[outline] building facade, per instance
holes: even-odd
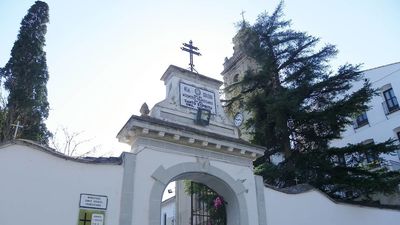
[[[176,205],[176,197],[174,196],[162,201],[161,206],[161,224],[159,225],[175,225]]]
[[[400,108],[397,99],[400,95],[400,62],[365,70],[362,73],[364,79],[372,83],[372,87],[377,90],[377,95],[373,96],[373,97],[369,104],[370,109],[362,114],[355,118],[352,126],[348,126],[345,132],[342,133],[342,138],[331,142],[332,146],[342,147],[348,144],[367,143],[373,142],[377,143],[387,141],[389,138],[398,140],[400,137]],[[400,170],[400,151],[397,151],[396,154],[386,155],[381,156],[388,160],[390,169]],[[365,80],[362,80],[354,84],[353,90],[359,89]]]

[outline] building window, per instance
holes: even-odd
[[[383,96],[385,101],[382,104],[386,115],[394,112],[398,110],[399,110],[399,105],[397,101],[397,99],[392,88],[390,88],[383,92]]]
[[[378,154],[371,149],[369,151],[365,153],[364,157],[367,163],[371,163],[379,160],[379,154]],[[374,144],[374,140],[373,139],[369,139],[362,142],[365,145],[369,145]]]
[[[335,164],[341,166],[346,166],[346,162],[345,155],[340,153],[334,156],[333,157],[332,159]]]
[[[379,156],[375,154],[373,153],[375,152],[370,151],[366,153],[366,159],[367,163],[371,163],[379,160]]]
[[[338,163],[341,165],[345,166],[346,164],[346,162],[344,154],[340,154],[339,156],[338,154]]]
[[[364,166],[370,163],[379,163],[379,152],[375,152],[372,145],[374,145],[374,140],[372,139],[368,139],[364,141],[359,144],[366,145],[367,150],[366,151],[358,152],[346,153],[344,157],[345,159],[345,165],[352,166]]]
[[[368,118],[366,112],[363,113],[357,117],[356,118],[353,124],[354,128],[356,129],[363,126],[367,125],[369,123]]]
[[[396,133],[398,144],[400,144],[400,131],[395,131]],[[398,128],[397,127],[397,129],[398,129]]]

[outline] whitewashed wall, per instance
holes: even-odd
[[[0,148],[0,225],[25,225],[29,224],[36,225],[74,225],[78,223],[79,204],[80,194],[84,193],[102,195],[108,196],[108,208],[105,215],[105,224],[108,225],[118,224],[119,217],[122,176],[122,166],[118,165],[86,164],[64,159],[42,151],[21,145],[13,145]]]
[[[298,194],[288,194],[274,190],[266,187],[264,190],[268,225],[287,225],[291,224],[302,225],[379,225],[398,225],[400,220],[400,210],[381,209],[334,202],[318,191],[314,190]]]
[[[123,166],[119,165],[95,164],[82,163],[58,157],[43,151],[24,145],[4,145],[0,149],[0,225],[24,225],[28,224],[41,225],[73,225],[78,223],[79,199],[81,193],[104,195],[108,196],[109,202],[105,221],[106,225],[116,225],[120,223],[121,188],[123,173]],[[224,163],[224,160],[210,160],[211,165],[226,172],[240,181],[246,189],[246,198],[248,214],[249,225],[285,225],[289,224],[304,225],[337,225],[341,224],[350,225],[371,225],[375,224],[396,225],[400,223],[400,210],[381,209],[334,202],[318,191],[313,190],[299,194],[288,194],[261,186],[261,191],[257,198],[253,190],[261,185],[254,181],[251,168],[233,163]],[[196,162],[195,158],[185,155],[169,152],[162,149],[143,149],[137,156],[135,179],[133,210],[133,221],[131,225],[141,224],[148,225],[150,191],[148,188],[152,180],[150,175],[161,163],[165,168],[184,162]],[[257,208],[263,196],[266,207],[260,207],[266,214],[266,223],[259,223],[258,217],[261,215]],[[165,210],[173,211],[173,201],[170,208],[166,206]]]

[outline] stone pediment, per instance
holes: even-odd
[[[224,112],[220,99],[219,92],[222,82],[172,65],[166,71],[161,79],[165,83],[166,89],[166,96],[164,100],[156,104],[150,111],[150,115],[144,114],[141,116],[132,116],[117,135],[120,142],[126,143],[132,146],[132,152],[136,151],[133,147],[139,138],[144,138],[177,144],[200,150],[206,150],[225,155],[229,155],[242,158],[250,161],[262,156],[265,150],[263,147],[253,145],[239,138],[238,130]],[[198,110],[198,108],[210,110],[211,114],[210,120],[208,125],[200,125],[195,122]]]
[[[223,83],[219,81],[172,65],[171,64],[164,74],[161,79],[164,83],[166,87],[166,98],[162,101],[156,104],[150,111],[150,116],[154,118],[179,124],[200,130],[218,134],[238,139],[239,135],[238,129],[234,126],[232,122],[226,115],[220,101],[219,89]],[[202,126],[195,123],[196,114],[199,107],[207,109],[211,111],[211,115],[209,125],[205,126]]]

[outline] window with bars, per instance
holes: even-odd
[[[356,130],[358,128],[366,125],[369,124],[368,118],[366,112],[363,113],[357,117],[356,118],[353,125]]]
[[[383,96],[385,101],[382,104],[386,115],[394,112],[400,109],[399,106],[397,99],[392,88],[390,88],[383,92]]]

